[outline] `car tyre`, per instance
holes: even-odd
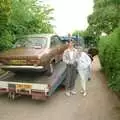
[[[50,63],[47,68],[47,73],[46,71],[47,76],[51,76],[54,72],[54,65],[51,63]]]

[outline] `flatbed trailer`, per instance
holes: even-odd
[[[32,73],[34,72],[28,73],[17,73],[17,74],[10,72],[8,72],[0,76],[0,93],[7,93],[9,98],[14,100],[17,96],[25,95],[30,96],[32,96],[32,99],[39,100],[45,100],[54,93],[57,87],[64,81],[66,74],[66,67],[64,63],[62,62],[61,62],[55,66],[55,70],[53,74],[54,75],[49,76],[49,77],[47,76],[43,73]]]

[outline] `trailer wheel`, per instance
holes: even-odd
[[[15,92],[13,92],[11,98],[13,100],[15,100],[15,96],[16,96]]]
[[[8,98],[11,100],[15,100],[16,95],[15,92],[9,92],[8,94]]]
[[[11,99],[11,92],[8,93],[8,98]]]

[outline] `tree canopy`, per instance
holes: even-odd
[[[87,30],[92,34],[96,36],[100,36],[101,34],[101,33],[105,32],[103,33],[109,34],[116,28],[120,25],[120,0],[94,0],[94,10],[93,14],[91,14],[88,18],[88,20],[89,26]]]
[[[93,36],[86,30],[85,31],[75,30],[72,35],[75,36],[79,36],[83,38],[84,40],[85,46],[87,47],[91,45],[96,45],[95,37]]]
[[[51,23],[51,20],[53,20],[52,13],[55,10],[48,5],[44,4],[41,2],[37,0],[1,0],[0,5],[0,50],[11,47],[12,45],[15,41],[16,36],[27,35],[27,34],[48,33],[52,33],[53,31],[53,27]]]

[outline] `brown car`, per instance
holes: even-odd
[[[32,70],[36,71],[40,71],[47,70],[47,72],[49,75],[53,73],[54,69],[54,67],[53,67],[55,64],[56,63],[62,59],[62,55],[64,51],[67,47],[67,45],[62,43],[60,38],[58,35],[48,34],[42,34],[40,35],[32,35],[26,36],[18,40],[15,44],[13,48],[7,51],[5,51],[2,53],[0,53],[0,62],[3,64],[0,66],[2,69],[9,70],[14,72],[21,71],[32,71]]]

